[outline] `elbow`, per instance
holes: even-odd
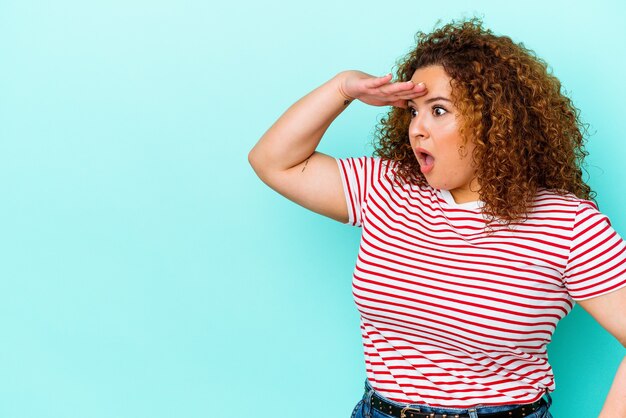
[[[248,154],[248,163],[254,168],[255,161],[254,152],[254,147]]]
[[[248,156],[248,161],[249,163],[256,172],[256,166],[259,164],[258,159],[258,151],[256,146],[249,151]]]
[[[259,155],[259,151],[255,146],[248,154],[248,161],[250,165],[256,174],[259,178],[262,178],[262,171],[263,163],[262,159]]]

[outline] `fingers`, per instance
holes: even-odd
[[[401,82],[391,83],[384,86],[380,88],[381,92],[383,92],[389,94],[394,94],[400,92],[407,91],[411,89],[415,86],[413,82],[411,81],[407,81],[405,82]]]
[[[415,85],[409,90],[405,91],[401,91],[397,93],[396,94],[397,97],[403,99],[408,100],[414,98],[423,96],[427,93],[427,89],[423,83],[418,83],[420,84]]]
[[[393,100],[390,104],[391,106],[398,107],[406,109],[408,105],[407,101],[423,96],[427,94],[427,90],[423,82],[418,84],[414,85],[412,89],[404,92],[400,92],[394,95],[393,96]]]
[[[354,97],[356,97],[363,102],[372,105],[379,106],[387,104],[393,106],[407,108],[407,101],[427,94],[427,89],[424,83],[420,83],[416,84],[411,81],[399,82],[391,82],[392,78],[391,73],[381,77],[374,77],[370,76],[366,79],[362,78],[359,89],[360,93]]]
[[[401,94],[420,93],[426,90],[424,83],[415,84],[411,81],[406,82],[401,82],[389,84],[384,86],[379,89],[381,93],[393,95],[394,94]]]
[[[390,82],[391,81],[392,77],[391,73],[388,74],[384,76],[368,79],[364,85],[368,88],[372,88],[374,89],[382,86]]]
[[[390,73],[384,76],[367,79],[364,85],[371,95],[377,93],[385,95],[395,95],[400,94],[407,95],[425,93],[426,89],[424,83],[415,84],[411,81],[401,82],[391,82],[392,76]]]
[[[405,86],[400,86],[400,88],[394,88],[391,93],[383,95],[392,103],[393,106],[397,106],[395,102],[399,100],[404,102],[405,105],[399,107],[406,107],[406,101],[417,98],[423,96],[427,94],[427,89],[423,83],[418,83],[420,84],[410,86],[406,89]]]

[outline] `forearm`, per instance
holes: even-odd
[[[601,412],[598,418],[626,418],[626,357],[624,357],[617,371]]]
[[[341,90],[341,83],[345,73],[340,73],[293,104],[271,127],[261,138],[249,153],[249,161],[257,172],[267,170],[284,170],[299,164],[311,156],[317,147],[328,127],[347,106],[350,102]]]

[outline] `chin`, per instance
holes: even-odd
[[[436,189],[443,189],[448,190],[447,185],[443,182],[438,182],[436,179],[430,178],[426,175],[423,176],[426,180],[429,186]]]

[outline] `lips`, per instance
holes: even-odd
[[[427,151],[422,148],[416,148],[414,152],[418,161],[419,166],[420,164],[420,169],[423,174],[428,174],[434,167],[434,157]]]

